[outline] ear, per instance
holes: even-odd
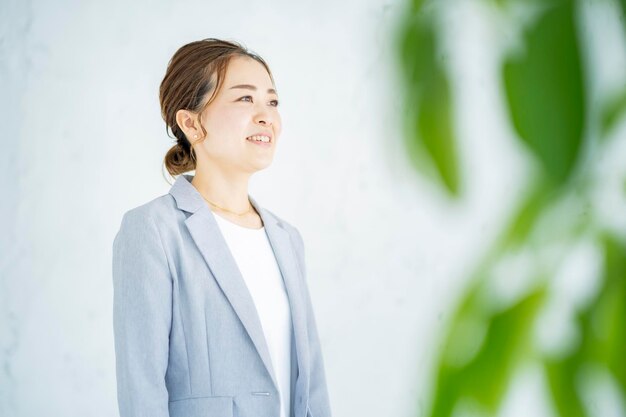
[[[198,121],[198,115],[192,111],[181,109],[176,112],[176,121],[183,131],[189,140],[192,142],[195,135],[201,138],[202,134]]]

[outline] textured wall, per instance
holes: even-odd
[[[161,172],[162,158],[171,144],[161,120],[157,92],[169,58],[184,43],[209,36],[238,40],[268,60],[279,90],[284,129],[273,166],[253,177],[250,192],[260,203],[300,228],[307,246],[308,275],[325,356],[332,405],[335,416],[420,416],[427,404],[429,374],[440,331],[472,260],[494,235],[523,184],[529,165],[498,110],[500,98],[493,84],[495,54],[489,47],[497,43],[498,34],[483,30],[488,13],[470,2],[448,14],[450,28],[446,48],[453,52],[459,104],[464,110],[459,121],[465,167],[473,174],[464,180],[469,194],[460,206],[453,206],[410,168],[401,148],[400,102],[390,43],[392,25],[405,4],[398,1],[206,1],[31,1],[3,0],[0,9],[0,94],[2,199],[0,207],[0,415],[10,417],[61,416],[112,416],[117,414],[112,324],[111,245],[123,212],[169,191]],[[542,393],[536,389],[536,375],[531,371],[520,380],[521,387],[508,403],[507,415],[516,415],[516,400],[542,404]]]

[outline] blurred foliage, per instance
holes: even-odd
[[[459,177],[456,144],[453,130],[452,115],[452,100],[449,82],[442,60],[438,53],[436,26],[431,12],[432,8],[422,6],[422,1],[417,0],[412,3],[414,12],[411,17],[402,41],[401,50],[402,68],[404,72],[404,79],[411,94],[406,95],[405,104],[407,127],[406,142],[412,161],[419,170],[427,163],[430,169],[424,172],[441,181],[448,191],[454,194],[459,194]]]
[[[536,156],[548,178],[557,183],[564,183],[569,177],[580,153],[585,107],[583,77],[574,16],[574,5],[572,1],[562,1],[558,4],[550,6],[526,32],[523,42],[526,50],[521,55],[507,58],[503,66],[503,74],[506,94],[508,101],[511,118],[520,138]]]
[[[492,413],[496,412],[499,401],[506,391],[507,383],[515,369],[515,364],[528,352],[532,319],[536,314],[545,293],[542,288],[528,295],[518,302],[502,311],[485,309],[484,302],[479,295],[479,289],[475,288],[468,293],[451,329],[449,342],[445,347],[443,358],[438,370],[437,393],[432,414],[437,416],[452,415],[457,398],[472,398]],[[462,357],[467,349],[471,352],[471,358],[459,366],[454,352]],[[471,340],[483,333],[478,342]]]
[[[595,363],[606,366],[618,383],[624,394],[626,387],[626,362],[624,358],[626,341],[626,326],[624,322],[626,315],[626,248],[611,235],[604,235],[599,238],[604,249],[604,268],[603,285],[596,298],[575,318],[581,333],[581,341],[573,351],[561,358],[546,358],[546,365],[550,388],[558,411],[563,416],[587,416],[577,393],[577,377],[584,366]]]
[[[442,348],[435,367],[431,405],[428,415],[432,417],[459,415],[468,403],[489,416],[497,413],[517,371],[531,362],[542,366],[555,413],[563,417],[595,415],[584,396],[585,386],[580,382],[589,366],[603,369],[625,402],[626,395],[626,243],[618,236],[625,231],[611,230],[596,220],[589,203],[594,191],[593,173],[598,164],[598,149],[591,153],[590,141],[602,147],[609,146],[609,136],[626,114],[626,86],[595,104],[587,98],[589,66],[595,64],[584,60],[581,44],[580,11],[583,0],[482,0],[504,14],[511,13],[511,5],[528,7],[533,13],[531,20],[520,22],[520,47],[505,53],[500,70],[505,109],[517,138],[535,162],[536,174],[529,179],[528,187],[503,229],[469,277],[469,286],[462,295],[444,334]],[[454,2],[413,0],[400,23],[396,41],[398,62],[405,91],[405,143],[411,163],[441,186],[443,191],[454,197],[461,197],[461,179],[464,174],[460,170],[454,119],[455,103],[442,46],[442,32],[448,29],[440,24],[442,11]],[[577,337],[565,350],[554,353],[537,346],[536,333],[542,314],[555,296],[551,283],[569,251],[563,249],[559,258],[546,265],[541,258],[557,244],[573,247],[580,241],[592,241],[603,255],[598,287],[584,305],[577,305],[572,317]],[[526,288],[512,299],[502,299],[494,285],[494,275],[512,253],[527,253],[529,266]],[[620,21],[625,26],[626,0],[614,0],[613,5],[621,12]],[[573,198],[579,206],[576,210],[563,211],[560,207]],[[551,230],[554,217],[565,226]],[[588,123],[599,126],[598,132],[587,128]]]

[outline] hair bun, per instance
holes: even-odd
[[[172,146],[165,156],[165,165],[171,175],[178,175],[195,169],[195,161],[194,161],[190,151],[182,142],[179,141]]]

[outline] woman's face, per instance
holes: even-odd
[[[217,164],[224,171],[252,173],[265,168],[272,162],[278,138],[281,132],[281,120],[278,108],[278,98],[270,77],[263,65],[252,58],[242,56],[232,57],[228,66],[223,83],[213,102],[207,107],[201,116],[202,123],[207,133],[206,138],[194,146],[199,164],[206,157],[208,163],[214,166]],[[249,137],[256,134],[267,135],[270,139],[269,143],[255,141]]]

